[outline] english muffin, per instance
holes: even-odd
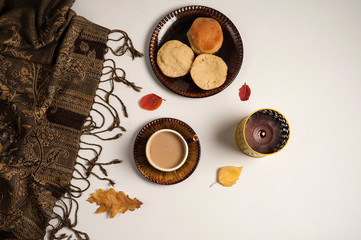
[[[207,53],[212,54],[219,50],[222,45],[223,41],[223,34],[222,29],[218,21],[212,18],[204,17],[200,17],[195,19],[187,33],[187,37],[193,51],[197,54]]]
[[[157,63],[160,69],[164,75],[173,78],[180,77],[185,75],[190,72],[190,68],[194,59],[194,53],[190,47],[177,40],[170,40],[165,43],[159,50],[157,54]]]
[[[190,70],[190,74],[192,79],[196,85],[200,88],[204,90],[210,90],[218,87],[222,85],[226,80],[228,67],[227,66],[223,59],[217,56],[210,54],[199,54],[195,59]]]

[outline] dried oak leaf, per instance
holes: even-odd
[[[224,186],[228,186],[227,187],[234,185],[237,181],[238,180],[243,167],[225,166],[227,167],[223,167],[218,170],[218,182]]]
[[[99,207],[96,212],[97,213],[109,212],[110,214],[110,218],[112,218],[120,212],[124,213],[128,210],[133,211],[138,208],[142,205],[142,202],[140,201],[136,198],[132,199],[127,195],[126,195],[121,191],[117,192],[112,188],[111,187],[108,191],[101,189],[91,195],[92,196],[88,198],[89,203],[94,203],[94,202],[99,205]]]
[[[150,94],[143,96],[143,97],[140,102],[140,106],[144,109],[152,111],[157,109],[162,103],[163,99],[159,96],[155,94]]]
[[[249,99],[251,92],[251,90],[249,86],[245,83],[244,84],[239,90],[239,96],[242,102],[243,101],[247,101]]]

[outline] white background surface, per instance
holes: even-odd
[[[107,184],[92,177],[92,186],[79,201],[80,205],[78,229],[87,232],[93,240],[116,239],[133,240],[154,239],[161,240],[200,239],[215,240],[221,239],[266,240],[299,239],[336,240],[343,239],[352,240],[361,239],[361,64],[361,0],[313,0],[295,1],[268,0],[246,1],[238,0],[216,1],[188,1],[158,0],[154,1],[78,0],[72,7],[78,14],[108,28],[125,30],[131,37],[136,48],[144,53],[144,57],[133,61],[128,57],[114,58],[119,66],[126,70],[128,79],[143,87],[142,93],[138,93],[119,84],[116,92],[128,107],[129,119],[122,118],[122,124],[128,131],[118,140],[104,144],[104,153],[99,160],[106,162],[118,157],[123,163],[109,167],[109,174],[116,182],[115,188],[141,200],[144,204],[136,211],[118,215],[111,220],[106,214],[94,214],[97,206],[86,201],[90,194],[100,188],[109,188]],[[212,7],[229,17],[240,31],[244,46],[244,57],[242,67],[236,79],[227,89],[212,97],[197,99],[181,97],[163,87],[155,77],[150,67],[148,53],[150,37],[157,23],[168,13],[180,7],[197,4]],[[147,123],[159,117],[177,118],[189,124],[197,133],[201,142],[201,160],[195,172],[186,180],[176,185],[164,186],[150,182],[139,173],[134,163],[132,152],[136,134]],[[240,152],[234,140],[234,133],[237,123],[244,117],[256,110],[265,107],[273,108],[284,114],[291,126],[291,137],[289,143],[280,153],[260,159],[253,159]],[[235,185],[229,188],[217,184],[210,187],[216,180],[217,169],[227,165],[244,166],[240,179]],[[141,97],[149,93],[155,93],[166,99],[158,110],[152,112],[141,109],[139,103]],[[251,87],[252,93],[249,101],[241,102],[238,96],[238,90],[245,81]]]

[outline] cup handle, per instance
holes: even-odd
[[[187,138],[185,138],[186,142],[189,144],[193,142],[195,142],[199,141],[199,139],[197,135],[198,134],[194,134],[194,135]]]

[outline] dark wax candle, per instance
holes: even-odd
[[[265,110],[266,111],[259,111],[253,114],[248,120],[245,126],[245,138],[250,148],[257,152],[264,154],[268,154],[273,153],[279,150],[280,146],[282,145],[286,121],[282,121],[281,115],[279,115],[274,112]]]

